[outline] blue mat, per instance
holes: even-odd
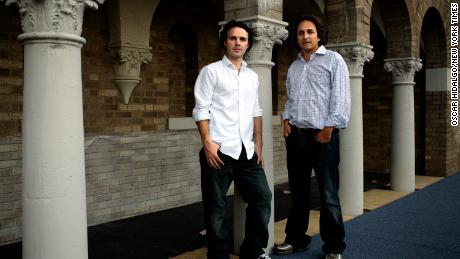
[[[342,256],[347,259],[369,259],[380,258],[409,259],[460,258],[460,172],[404,197],[394,202],[358,217],[345,223],[347,248]],[[313,239],[308,251],[283,256],[273,255],[272,258],[323,258],[324,256],[321,250],[322,242],[317,234]]]

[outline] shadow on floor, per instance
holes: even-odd
[[[105,258],[116,259],[164,259],[174,256],[205,246],[205,237],[199,233],[204,229],[202,202],[193,204],[115,221],[94,226],[88,227],[88,250],[90,259],[101,259]],[[287,218],[290,206],[290,197],[288,183],[275,186],[274,196],[275,200],[275,222]],[[364,190],[379,188],[386,188],[389,184],[389,175],[378,173],[366,173],[364,179]],[[4,259],[18,259],[22,258],[21,247],[21,242],[0,246],[0,257]],[[316,178],[312,178],[311,208],[319,208],[319,195]],[[226,208],[228,222],[233,222],[233,196],[229,196]]]

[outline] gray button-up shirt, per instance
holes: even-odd
[[[315,53],[312,54],[309,61],[305,61],[301,55],[293,62],[289,68],[286,82],[287,96],[288,97],[283,114],[283,119],[289,120],[290,124],[294,125],[300,128],[309,128],[322,129],[327,126],[333,126],[337,128],[346,128],[348,124],[350,113],[350,94],[349,75],[347,66],[341,55],[333,51],[327,50],[324,46],[320,46]]]

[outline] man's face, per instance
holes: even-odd
[[[248,33],[243,29],[239,27],[234,27],[229,30],[227,34],[227,38],[224,42],[224,46],[225,46],[227,50],[226,53],[228,58],[231,59],[239,59],[243,57],[249,45],[248,38]]]
[[[319,45],[320,38],[318,38],[317,29],[314,23],[310,21],[306,20],[300,23],[297,28],[297,43],[302,51],[305,52],[310,52],[310,53],[315,51],[318,49]]]

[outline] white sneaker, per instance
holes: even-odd
[[[270,259],[272,258],[268,255],[266,254],[262,254],[258,257],[256,258],[259,259]]]
[[[326,259],[342,259],[342,255],[340,254],[339,254],[330,253],[326,255],[325,258]]]

